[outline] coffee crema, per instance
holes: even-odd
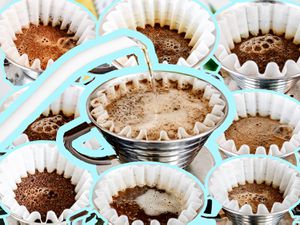
[[[241,65],[250,60],[254,61],[258,66],[260,74],[264,72],[269,62],[275,62],[279,67],[281,71],[288,60],[293,60],[297,62],[300,56],[300,50],[299,52],[300,45],[293,43],[293,40],[289,40],[284,37],[284,35],[279,36],[271,33],[266,35],[260,34],[257,36],[250,35],[248,38],[244,38],[240,43],[235,43],[235,47],[230,51],[235,54],[236,54],[241,64]]]
[[[77,40],[74,33],[69,33],[68,30],[61,30],[59,26],[43,25],[41,24],[38,26],[32,24],[27,28],[23,28],[21,33],[16,34],[16,38],[14,41],[20,55],[24,54],[28,55],[30,66],[34,61],[35,59],[39,59],[41,62],[41,67],[44,71],[46,69],[48,62],[51,58],[54,62],[61,56],[71,49],[77,45],[78,38]]]
[[[17,184],[17,189],[14,191],[16,196],[16,201],[21,205],[26,207],[30,213],[36,211],[40,213],[42,221],[46,220],[48,210],[49,211],[53,211],[59,217],[65,209],[70,209],[75,202],[76,201],[75,196],[76,198],[75,185],[71,184],[71,179],[67,179],[63,176],[56,173],[56,171],[51,173],[45,172],[39,173],[41,172],[36,171],[35,174],[30,174],[26,177],[21,179],[21,182]]]
[[[28,127],[24,132],[28,137],[30,141],[41,140],[55,140],[57,135],[58,130],[60,127],[74,119],[74,116],[66,116],[61,112],[60,114],[56,115],[51,114],[47,116],[42,115],[31,124]]]
[[[152,187],[147,186],[139,187],[138,186],[133,188],[127,188],[126,190],[118,192],[117,196],[113,196],[111,207],[115,209],[119,215],[125,215],[128,217],[130,225],[134,221],[139,220],[143,221],[145,225],[150,225],[151,221],[155,220],[159,221],[161,225],[167,225],[169,219],[174,218],[178,218],[182,210],[183,203],[181,198],[174,194],[169,192]]]
[[[293,134],[293,128],[287,124],[280,123],[280,120],[274,120],[269,117],[253,116],[249,116],[245,118],[240,118],[231,125],[225,133],[226,140],[234,140],[235,144],[238,150],[242,145],[248,145],[250,148],[250,153],[255,154],[257,147],[262,146],[268,151],[271,145],[274,144],[281,148],[285,141],[289,141]]]
[[[241,207],[247,204],[251,206],[253,213],[257,213],[258,209],[258,205],[261,204],[265,205],[269,211],[270,213],[275,202],[282,203],[284,199],[283,195],[280,191],[279,188],[275,188],[270,185],[268,185],[264,183],[260,184],[254,183],[247,183],[244,185],[239,185],[238,187],[234,187],[229,193],[229,196],[228,196],[230,200],[237,200],[239,204],[240,208]]]
[[[196,122],[203,122],[207,114],[212,111],[212,107],[209,106],[209,100],[204,98],[202,90],[194,91],[192,84],[187,84],[184,88],[178,89],[178,82],[172,82],[169,87],[163,87],[162,81],[156,81],[156,93],[153,93],[151,86],[147,81],[144,81],[144,88],[135,91],[128,83],[127,86],[131,91],[122,95],[118,98],[114,99],[106,106],[106,110],[108,113],[109,120],[114,122],[114,132],[119,133],[124,127],[131,126],[131,137],[137,137],[141,130],[147,130],[147,140],[158,140],[160,137],[161,131],[165,131],[170,139],[178,139],[178,132],[179,128],[184,128],[189,135],[194,135],[194,129]]]
[[[191,52],[192,48],[189,44],[192,39],[185,38],[185,33],[180,33],[179,34],[177,30],[173,30],[168,26],[161,27],[160,24],[155,24],[155,26],[147,25],[143,28],[138,27],[137,30],[147,36],[153,43],[160,63],[166,61],[171,64],[177,64],[178,60],[181,58],[187,59]]]

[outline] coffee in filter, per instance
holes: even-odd
[[[246,76],[264,78],[277,78],[287,76],[292,76],[300,73],[300,68],[299,60],[300,54],[299,48],[300,41],[298,33],[299,26],[296,21],[300,18],[300,11],[297,5],[277,3],[246,3],[244,4],[238,4],[232,7],[218,15],[218,20],[221,32],[221,40],[220,45],[215,54],[218,59],[226,69]]]
[[[217,167],[210,176],[208,185],[210,194],[222,205],[225,210],[229,210],[242,215],[262,215],[266,216],[270,214],[278,213],[287,211],[299,201],[300,193],[300,177],[299,173],[295,168],[279,159],[274,158],[246,157],[241,157],[225,162]],[[266,191],[259,192],[259,185],[264,187]]]
[[[90,103],[91,114],[97,123],[104,128],[119,135],[134,139],[154,141],[158,140],[162,141],[169,140],[183,139],[203,133],[213,128],[224,118],[225,102],[221,98],[221,93],[210,85],[205,82],[193,77],[185,77],[170,73],[162,72],[155,75],[155,85],[156,93],[153,92],[152,85],[147,74],[141,74],[137,76],[132,80],[122,80],[121,82],[108,86],[104,86],[97,90]]]
[[[94,18],[79,6],[66,0],[42,1],[26,0],[22,0],[13,4],[1,14],[0,23],[0,44],[3,51],[5,52],[7,59],[21,66],[36,70],[43,71],[62,55],[72,48],[89,40],[95,38],[95,23]]]
[[[91,174],[87,171],[75,166],[62,156],[59,152],[55,144],[51,143],[36,143],[24,146],[9,154],[0,164],[0,181],[1,185],[0,192],[1,200],[2,204],[8,208],[14,218],[32,223],[37,221],[42,222],[48,222],[57,223],[65,221],[67,218],[78,210],[88,206],[89,204],[89,192],[93,181]],[[73,188],[72,192],[65,193],[64,188],[70,189]],[[60,208],[71,202],[68,208]],[[50,181],[49,177],[55,177],[55,181]],[[73,203],[71,200],[72,194],[75,198]],[[52,210],[59,210],[59,215]],[[62,181],[60,185],[57,184],[58,181]],[[40,211],[35,210],[40,208]],[[42,198],[43,201],[39,202]]]
[[[100,25],[100,34],[104,35],[123,28],[140,31],[150,38],[156,47],[156,52],[161,62],[181,65],[189,67],[199,67],[201,61],[203,61],[211,51],[216,40],[215,33],[215,26],[208,12],[197,3],[191,0],[175,1],[169,0],[165,1],[143,0],[138,3],[131,1],[120,1],[105,15]],[[128,56],[117,60],[116,66],[134,66],[138,64],[135,56]]]
[[[117,225],[134,224],[149,224],[153,225],[174,224],[187,224],[194,219],[201,210],[203,206],[203,193],[200,187],[190,177],[175,169],[160,165],[130,165],[116,169],[106,174],[96,185],[94,192],[94,204],[101,214],[112,223]]]
[[[233,154],[266,154],[278,156],[290,155],[300,147],[300,130],[299,116],[300,108],[299,104],[286,97],[275,93],[269,92],[256,91],[254,92],[244,92],[235,94],[237,113],[233,123],[218,140],[218,142],[220,149]]]

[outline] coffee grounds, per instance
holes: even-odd
[[[165,212],[158,215],[153,216],[147,215],[145,211],[140,206],[137,199],[147,193],[149,190],[158,192],[164,194],[168,192],[147,186],[139,187],[138,186],[133,188],[127,188],[126,190],[118,192],[117,196],[113,196],[113,200],[110,206],[116,210],[119,216],[121,215],[125,215],[128,217],[130,225],[134,220],[139,220],[143,221],[145,225],[150,225],[151,220],[158,220],[161,225],[167,225],[168,220],[172,218],[178,218],[180,213]],[[176,205],[180,208],[180,202]]]
[[[50,59],[54,61],[64,54],[72,48],[76,46],[77,40],[74,33],[70,33],[66,30],[61,30],[59,26],[54,27],[50,25],[41,25],[37,26],[32,24],[27,28],[23,28],[21,33],[16,34],[16,39],[14,42],[17,48],[20,55],[27,54],[31,66],[35,59],[40,59],[41,63],[41,69],[45,70]]]
[[[63,113],[58,114],[60,115],[55,115],[51,114],[47,116],[42,115],[31,124],[28,127],[24,132],[28,137],[30,141],[41,140],[55,140],[57,135],[58,130],[60,127],[74,119],[74,116],[69,117],[64,115]]]
[[[20,205],[24,205],[30,213],[36,211],[40,213],[43,221],[46,221],[47,211],[54,211],[57,216],[60,216],[62,212],[66,209],[70,209],[75,202],[76,193],[75,190],[75,185],[71,184],[71,179],[67,179],[62,176],[57,174],[56,171],[52,173],[43,172],[41,173],[37,171],[33,175],[29,174],[28,177],[22,178],[21,182],[17,185],[17,189],[14,191],[16,196],[16,200]]]
[[[158,24],[155,24],[155,26],[148,25],[144,28],[137,28],[137,30],[147,36],[153,43],[160,63],[166,61],[171,64],[176,64],[181,57],[187,59],[191,52],[193,48],[189,44],[191,39],[185,39],[185,33],[181,33],[179,34],[177,30],[171,30],[169,26],[162,27]]]
[[[176,85],[179,83],[173,82],[169,88],[162,87],[162,84],[156,84],[156,94],[154,94],[151,88],[143,88],[137,92],[133,90],[117,99],[112,100],[106,107],[110,120],[114,122],[114,132],[119,133],[124,127],[129,126],[132,128],[132,137],[136,138],[142,129],[147,129],[147,140],[159,140],[161,130],[166,131],[170,139],[178,139],[178,129],[181,127],[185,129],[188,134],[194,135],[194,127],[196,122],[203,122],[207,114],[212,111],[212,107],[209,106],[209,101],[203,97],[203,91],[195,92],[192,91],[192,85],[188,85],[183,89],[179,90]],[[127,86],[129,90],[131,90],[129,86]]]
[[[255,154],[257,147],[261,146],[265,147],[267,152],[272,144],[276,144],[280,149],[285,141],[289,141],[293,134],[293,128],[286,124],[282,124],[279,120],[274,120],[269,117],[253,116],[255,117],[249,116],[245,118],[239,118],[239,120],[233,122],[233,123],[225,133],[226,140],[234,140],[235,144],[238,150],[243,144],[249,145],[251,154]]]
[[[259,203],[260,204],[264,204],[270,212],[272,208],[274,203],[277,202],[282,203],[284,199],[282,192],[281,194],[279,188],[274,188],[271,186],[264,183],[260,184],[255,183],[249,184],[251,183],[246,183],[245,185],[241,185],[237,187],[233,188],[231,192],[229,192],[229,199],[232,200],[237,200],[239,204],[240,208],[241,207],[247,204],[248,204],[252,207],[253,213],[257,213]]]
[[[270,34],[254,36],[250,35],[250,37],[242,40],[240,43],[236,43],[234,48],[230,51],[235,54],[236,54],[242,66],[246,61],[251,60],[255,62],[258,66],[260,73],[264,73],[268,63],[273,62],[277,63],[281,71],[288,60],[293,60],[297,62],[300,56],[299,45],[294,44],[293,40],[289,40],[283,36],[278,36],[271,33]]]

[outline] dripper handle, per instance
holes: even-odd
[[[78,125],[65,133],[63,138],[65,146],[66,149],[73,155],[79,159],[87,163],[95,165],[109,165],[111,164],[111,160],[118,158],[115,154],[101,157],[95,157],[89,156],[80,152],[76,149],[73,146],[73,142],[80,137],[90,132],[93,127],[93,125],[85,122]]]

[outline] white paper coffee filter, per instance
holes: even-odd
[[[41,70],[40,59],[35,59],[31,66],[27,54],[20,55],[14,42],[16,38],[16,33],[20,33],[23,28],[27,28],[30,24],[39,25],[41,21],[44,25],[51,24],[55,26],[61,24],[61,29],[68,29],[69,32],[75,33],[75,36],[78,40],[77,44],[81,44],[96,37],[95,28],[95,22],[91,15],[86,12],[83,8],[67,0],[45,0],[41,1],[37,0],[21,0],[14,4],[1,14],[0,21],[0,44],[7,57],[22,66],[36,70]],[[49,60],[47,67],[53,63],[53,60]]]
[[[194,136],[212,129],[225,117],[224,111],[226,104],[222,98],[221,100],[221,93],[216,89],[206,82],[194,77],[165,72],[158,72],[155,76],[156,80],[162,79],[165,87],[171,86],[170,81],[177,81],[179,89],[186,84],[190,84],[193,85],[193,91],[203,90],[204,94],[203,97],[209,100],[209,106],[212,107],[212,111],[208,114],[206,116],[203,122],[196,122],[194,128]],[[90,101],[91,110],[91,114],[100,126],[109,130],[115,133],[114,122],[110,120],[106,107],[111,102],[125,94],[132,90],[127,87],[126,84],[129,80],[123,79],[122,81],[104,86],[96,93],[96,97]],[[117,134],[119,135],[140,140],[145,139],[147,140],[147,128],[142,128],[137,136],[133,136],[131,126],[126,126]],[[132,81],[135,90],[146,88],[139,82],[146,79],[149,80],[149,76],[146,74],[140,74],[134,77]],[[178,135],[179,139],[182,139],[190,137],[185,128],[181,127],[178,130]],[[164,141],[170,139],[166,131],[161,130],[159,140]],[[122,91],[116,92],[114,87],[118,85]]]
[[[79,116],[79,106],[81,93],[83,92],[83,88],[77,85],[73,85],[66,89],[63,93],[56,101],[51,104],[47,108],[42,114],[45,116],[47,116],[52,112],[53,115],[59,115],[61,111],[64,115],[69,116],[73,116],[74,114],[74,118],[80,117]],[[7,98],[0,108],[0,113],[4,111],[28,89],[24,88]],[[15,146],[16,146],[29,142],[28,136],[24,133],[20,136],[13,142]]]
[[[209,193],[224,207],[246,215],[253,214],[251,206],[247,204],[240,207],[237,200],[229,200],[228,193],[235,187],[246,184],[246,182],[251,183],[255,182],[259,184],[266,182],[265,183],[274,187],[279,187],[279,189],[283,194],[284,199],[282,203],[278,202],[274,203],[270,212],[264,204],[260,204],[258,207],[257,215],[280,212],[290,209],[293,206],[299,201],[300,193],[300,176],[298,171],[284,162],[271,158],[261,158],[257,157],[253,158],[245,157],[234,159],[222,164],[212,173],[209,179]]]
[[[87,171],[75,166],[60,154],[56,146],[52,143],[36,143],[24,146],[10,154],[0,163],[0,191],[1,201],[10,211],[14,215],[30,223],[37,220],[41,220],[41,216],[39,212],[29,212],[24,205],[22,206],[16,201],[14,191],[17,187],[16,184],[22,181],[20,180],[30,174],[34,174],[36,171],[41,172],[45,171],[51,173],[55,171],[66,178],[71,178],[71,183],[77,187],[75,188],[76,194],[76,201],[70,209],[65,209],[61,215],[57,215],[52,211],[48,211],[46,221],[51,221],[54,223],[62,222],[73,213],[89,205],[89,195],[92,183],[93,182],[91,174]]]
[[[195,218],[201,210],[203,206],[204,200],[203,192],[194,180],[185,174],[175,169],[166,166],[158,165],[131,165],[116,169],[108,173],[98,182],[94,191],[94,205],[99,210],[102,215],[115,225],[129,225],[128,219],[126,215],[118,215],[117,211],[110,206],[113,200],[112,197],[117,195],[119,191],[123,191],[130,188],[146,186],[155,187],[174,194],[181,198],[183,203],[182,211],[178,218],[173,218],[168,221],[168,225],[187,224]],[[143,221],[135,221],[131,224],[138,225],[143,225]],[[149,224],[154,225],[160,225],[159,221],[153,221]]]
[[[139,27],[144,28],[146,24],[154,26],[156,22],[162,26],[169,25],[171,29],[176,29],[180,33],[186,33],[185,37],[191,39],[190,44],[193,48],[192,51],[187,59],[180,58],[176,64],[191,67],[198,66],[199,62],[205,58],[209,53],[214,44],[216,39],[215,34],[215,27],[208,12],[193,0],[167,0],[163,1],[151,0],[143,0],[139,1],[131,0],[125,0],[116,4],[114,8],[108,12],[100,25],[100,33],[103,35],[110,33],[116,30],[125,28],[135,30]],[[134,56],[119,58],[118,63],[124,67],[135,66],[139,63]]]
[[[262,34],[267,34],[271,31],[279,35],[285,34],[286,39],[293,39],[295,44],[300,44],[300,26],[298,22],[300,18],[300,9],[295,5],[291,5],[276,3],[248,3],[246,4],[239,4],[225,11],[218,16],[218,20],[221,32],[221,36],[220,45],[215,54],[222,65],[231,70],[247,76],[266,78],[276,78],[286,76],[291,76],[300,73],[300,60],[295,61],[289,60],[286,62],[282,71],[280,71],[279,66],[274,62],[270,62],[267,66],[265,71],[262,75],[259,71],[257,64],[253,61],[247,61],[242,66],[236,54],[231,53],[231,51],[234,47],[234,43],[238,43],[242,41],[242,38],[247,38],[251,35],[257,36],[261,30]]]
[[[281,121],[279,123],[287,124],[294,128],[292,138],[288,141],[284,142],[283,146],[281,147],[275,144],[271,145],[269,149],[267,149],[263,146],[259,146],[256,150],[256,154],[266,154],[278,156],[285,155],[293,152],[300,147],[300,105],[294,101],[284,96],[269,92],[257,91],[259,92],[247,92],[237,93],[234,95],[235,97],[237,112],[235,119],[236,120],[250,116],[260,116],[269,117],[272,119]],[[227,140],[224,133],[223,133],[217,141],[220,147],[230,152],[237,154],[250,154],[250,148],[247,144],[243,145],[238,149],[235,144],[234,140]]]

